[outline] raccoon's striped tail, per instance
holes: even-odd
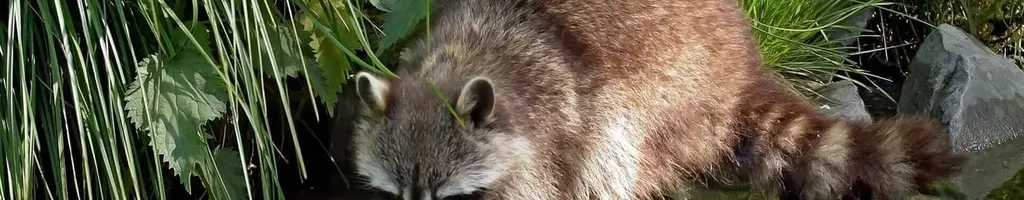
[[[934,121],[923,118],[905,116],[901,117],[884,119],[865,126],[860,130],[855,132],[861,135],[853,137],[853,153],[855,162],[851,171],[855,182],[854,191],[866,189],[870,189],[871,194],[864,194],[872,199],[891,199],[903,197],[907,194],[913,194],[935,181],[941,181],[959,172],[961,164],[966,159],[962,156],[953,152],[949,135],[941,125]]]
[[[952,151],[949,136],[939,124],[930,120],[914,117],[902,117],[890,118],[867,124],[795,114],[792,118],[781,117],[771,120],[774,124],[759,135],[753,137],[753,159],[746,164],[747,175],[755,186],[781,192],[782,199],[904,199],[915,194],[932,182],[942,180],[958,172],[964,158]],[[742,166],[743,155],[737,154]]]

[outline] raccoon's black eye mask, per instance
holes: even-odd
[[[444,199],[435,197],[435,200],[477,200],[482,199],[486,191],[480,190],[473,193],[446,197]],[[380,190],[375,190],[375,195],[376,199],[383,200],[405,200],[401,196],[393,194],[392,193]],[[414,200],[418,200],[415,197]]]
[[[477,200],[482,199],[486,191],[482,190],[479,190],[475,192],[470,194],[466,194],[453,196],[447,197],[441,200]]]
[[[374,197],[375,195],[376,199],[383,200],[402,200],[404,199],[400,196],[393,194],[392,193],[380,190],[374,190],[375,192]]]

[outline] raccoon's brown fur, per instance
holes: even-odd
[[[451,199],[459,196],[486,199],[651,199],[683,186],[690,179],[720,172],[748,179],[757,189],[795,199],[822,199],[851,198],[896,199],[913,193],[925,184],[956,174],[961,158],[951,151],[948,137],[934,121],[904,117],[864,124],[829,118],[817,113],[809,103],[789,92],[761,67],[749,24],[734,0],[435,0],[430,32],[415,49],[415,57],[396,71],[397,79],[363,72],[356,76],[357,90],[366,107],[353,138],[354,164],[369,186],[402,199]],[[450,108],[439,97],[450,100]]]

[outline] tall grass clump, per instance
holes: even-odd
[[[372,24],[362,1],[336,0],[305,0],[283,1],[261,0],[108,0],[13,0],[6,3],[0,59],[4,65],[0,74],[0,149],[0,199],[177,199],[186,196],[220,199],[285,199],[285,192],[279,179],[284,176],[308,177],[304,162],[303,149],[297,140],[303,137],[293,110],[296,97],[313,108],[315,119],[332,116],[337,97],[352,71],[358,69],[391,74],[375,53],[378,41],[370,36]],[[279,174],[280,160],[297,163],[297,174]],[[401,23],[391,28],[403,30],[412,26]],[[281,148],[292,148],[293,155],[282,154]]]
[[[134,40],[127,33],[137,31],[123,25],[134,19],[126,17],[126,5],[119,1],[102,2],[96,1],[34,1],[14,0],[9,2],[4,25],[3,56],[4,67],[0,75],[2,87],[0,109],[0,133],[2,150],[0,154],[5,161],[0,168],[3,199],[110,199],[149,198],[143,195],[156,190],[146,185],[155,183],[147,178],[154,170],[145,159],[148,155],[139,139],[139,135],[129,134],[132,129],[125,114],[123,98],[126,83],[131,80],[130,69],[134,62],[133,56],[139,49],[133,45]]]
[[[857,68],[857,63],[847,58],[852,54],[863,53],[845,43],[861,37],[876,37],[869,34],[859,34],[865,29],[847,23],[871,8],[889,4],[878,0],[740,0],[741,6],[746,9],[746,15],[752,22],[758,48],[762,54],[762,66],[774,74],[794,91],[807,97],[819,97],[815,90],[819,85],[828,83],[835,79],[850,80],[856,84],[869,89],[867,85],[851,76],[853,75],[881,78]]]

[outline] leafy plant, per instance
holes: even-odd
[[[190,30],[172,30],[169,42],[174,51],[163,55],[152,55],[142,60],[138,65],[136,80],[132,84],[125,99],[128,115],[140,130],[147,132],[154,151],[164,159],[180,178],[186,190],[190,190],[190,179],[196,166],[211,166],[214,161],[212,154],[207,148],[205,133],[202,127],[206,122],[222,116],[226,109],[225,101],[226,97],[223,85],[217,82],[215,66],[203,59],[204,55],[210,55],[209,42],[205,28],[199,27]],[[217,169],[201,168],[201,170],[217,172]],[[196,45],[190,44],[195,41]]]
[[[300,176],[306,177],[303,152],[299,144],[296,125],[287,81],[300,81],[308,96],[299,98],[322,100],[313,103],[313,112],[331,115],[342,84],[347,81],[347,74],[357,67],[386,74],[391,72],[375,57],[364,30],[369,19],[357,1],[275,1],[255,0],[219,1],[116,0],[112,1],[35,1],[13,0],[8,5],[0,54],[5,67],[0,72],[3,90],[0,108],[1,155],[8,164],[0,165],[2,199],[164,199],[177,197],[176,187],[192,194],[217,199],[250,199],[261,194],[263,199],[283,199],[285,195],[278,176],[279,159],[285,159],[272,132],[290,133]],[[191,185],[196,176],[203,186],[200,194]],[[296,7],[311,6],[319,8],[300,11]],[[176,181],[166,182],[170,176],[178,176]],[[269,114],[280,110],[282,114]]]
[[[1024,169],[1021,169],[1011,178],[1005,182],[1000,185],[999,188],[995,189],[986,195],[985,199],[989,199],[994,200],[998,199],[1001,200],[1020,199],[1020,197],[1024,196]]]

